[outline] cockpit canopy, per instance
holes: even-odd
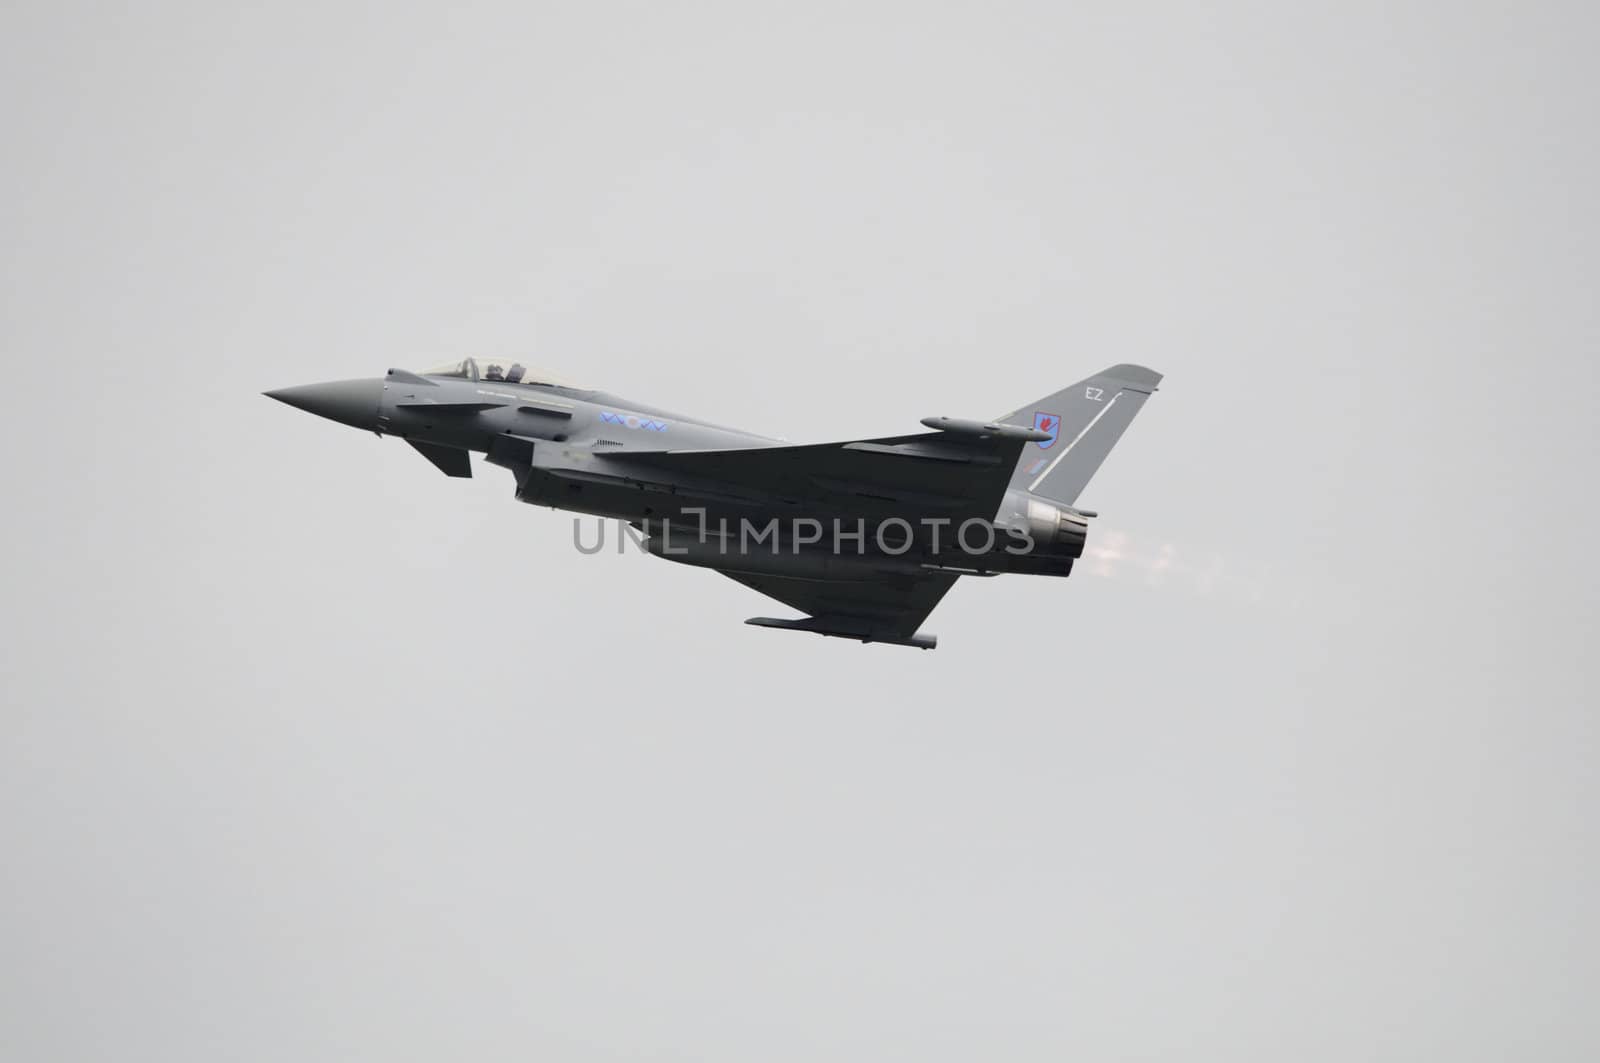
[[[423,375],[447,377],[476,381],[531,385],[548,385],[582,390],[580,385],[537,368],[525,366],[514,359],[502,358],[467,358],[426,370]]]

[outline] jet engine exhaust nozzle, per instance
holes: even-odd
[[[1053,505],[1030,498],[1027,504],[1027,528],[1035,543],[1042,544],[1052,552],[1060,551],[1073,559],[1082,556],[1087,534],[1087,520],[1077,514],[1067,512]]]

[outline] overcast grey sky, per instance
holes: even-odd
[[[7,4],[0,16],[0,346],[4,359],[0,764],[0,1057],[17,1060],[1397,1060],[1591,1060],[1600,1055],[1596,744],[1597,216],[1597,15],[1590,4],[509,4]],[[576,555],[566,515],[516,504],[503,470],[450,481],[409,450],[264,400],[261,389],[416,367],[471,353],[513,354],[645,402],[801,442],[915,430],[921,416],[992,417],[1118,361],[1149,363],[1168,377],[1082,500],[1104,515],[1073,578],[966,581],[927,622],[941,648],[927,654],[741,627],[744,616],[783,610],[718,576],[640,556]]]

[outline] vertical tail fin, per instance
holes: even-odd
[[[1052,439],[1027,445],[1018,461],[1010,486],[1061,504],[1072,505],[1149,396],[1155,391],[1163,376],[1145,367],[1125,364],[1112,367],[1004,417],[1001,421],[1052,432]]]

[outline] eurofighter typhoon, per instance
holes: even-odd
[[[401,438],[448,477],[469,477],[471,451],[514,474],[518,501],[625,521],[654,556],[717,571],[806,615],[800,618],[750,617],[750,625],[930,649],[938,640],[918,628],[959,577],[1009,573],[1066,577],[1083,552],[1092,512],[1074,507],[1081,492],[1162,378],[1141,365],[1118,365],[993,421],[925,417],[926,432],[801,446],[697,420],[597,390],[572,385],[510,360],[466,359],[419,374],[391,368],[384,377],[313,384],[266,392],[270,398],[349,426]]]

